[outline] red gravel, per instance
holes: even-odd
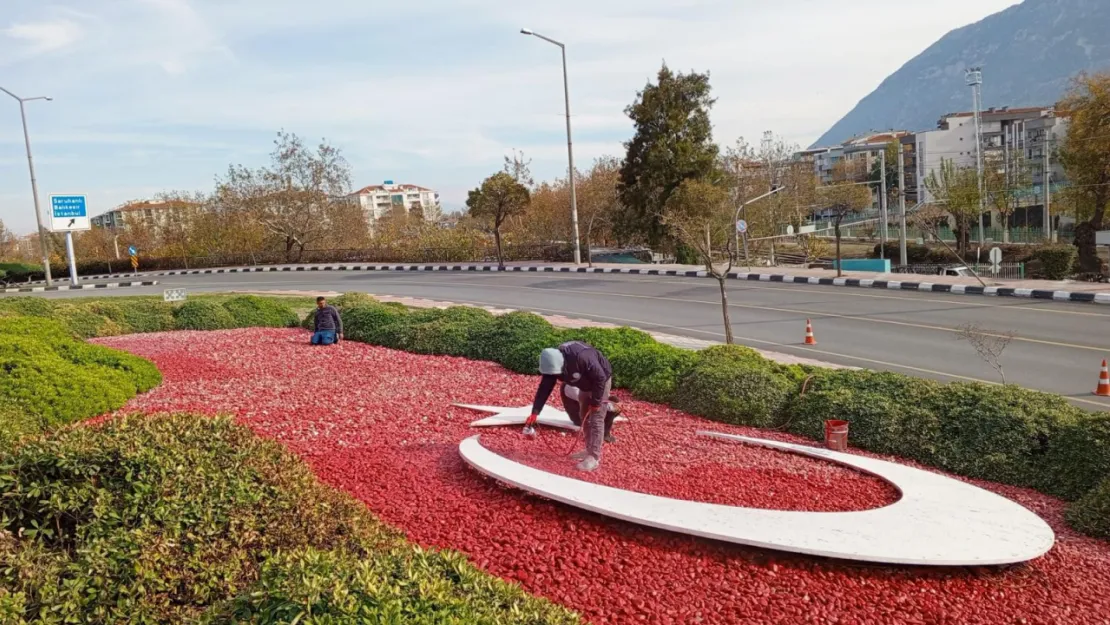
[[[529,403],[537,381],[487,363],[407,354],[349,342],[334,348],[310,348],[305,332],[281,330],[245,330],[232,332],[135,335],[98,341],[153,359],[166,375],[163,386],[129,403],[128,411],[232,412],[261,434],[277,439],[307,460],[323,480],[351,493],[418,543],[461,550],[482,568],[582,613],[591,623],[920,623],[925,624],[1110,623],[1110,544],[1076,535],[1062,522],[1063,503],[1028,490],[975,482],[1025,505],[1045,518],[1059,535],[1055,549],[1034,562],[1005,569],[930,569],[855,565],[727,545],[639,527],[535,498],[475,474],[458,458],[457,442],[474,433],[466,425],[478,415],[449,405],[454,402],[511,406]],[[634,421],[616,426],[617,445],[606,446],[602,469],[587,479],[642,492],[728,504],[799,510],[856,510],[889,504],[897,496],[885,483],[819,461],[746,446],[695,439],[692,432],[700,428],[796,441],[787,435],[711,424],[656,405],[626,400],[625,411]],[[528,464],[572,476],[572,439],[544,429],[539,442],[525,442],[514,428],[483,431],[487,447]]]

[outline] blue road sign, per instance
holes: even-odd
[[[137,250],[134,246],[130,246],[129,245],[128,250],[130,256],[136,256],[137,254]]]
[[[745,220],[739,220],[736,225],[737,229],[741,234],[746,233],[747,229],[747,224]]]
[[[87,205],[85,196],[51,196],[52,211],[53,219],[63,219],[82,218],[87,217]]]

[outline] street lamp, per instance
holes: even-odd
[[[25,140],[26,150],[29,167],[36,219],[43,264],[47,285],[52,287],[52,278],[49,259],[48,245],[42,223],[36,177],[34,168],[25,108],[25,103],[38,100],[53,101],[52,97],[40,96],[28,98],[22,98],[0,86],[1,91],[19,102]]]
[[[565,44],[523,27],[520,32],[524,35],[537,37],[559,47],[561,51],[563,68],[565,104],[569,170],[568,177],[570,188],[570,195],[574,244],[574,261],[576,265],[581,264],[581,255],[576,195],[575,170],[573,156],[571,122],[569,99],[569,85],[567,75],[566,49]]]
[[[737,208],[734,219],[734,224],[735,228],[734,235],[734,247],[739,253],[739,240],[741,235],[739,221],[741,213],[747,205],[751,204],[776,194],[784,189],[784,186],[774,186],[771,191],[750,200],[741,203]],[[744,238],[744,249],[745,261],[748,260],[746,232]]]

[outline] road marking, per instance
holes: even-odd
[[[959,334],[961,329],[891,320],[871,317],[765,306],[733,303],[730,299],[729,308],[736,308],[795,314],[809,318],[831,318],[868,323],[876,323],[937,331],[949,334]],[[579,289],[558,289],[564,293],[574,293],[595,296],[605,296],[699,304],[715,306],[720,306],[720,301],[712,301],[619,293],[608,291],[590,291]],[[544,288],[515,285],[504,285],[458,281],[447,282],[415,281],[391,281],[387,284],[399,284],[445,286],[459,285],[524,290],[551,291]],[[1088,346],[1016,336],[1012,340],[1020,342],[1103,353],[1110,351],[1110,347]],[[983,331],[984,336],[997,337],[1006,336]]]
[[[860,362],[905,370],[964,381],[981,383],[993,386],[1002,386],[998,382],[967,376],[924,368],[855,356],[802,346],[733,335],[735,340],[847,359]],[[530,310],[563,315],[573,315],[580,318],[590,318],[597,320],[613,321],[644,329],[655,328],[677,330],[723,338],[725,333],[633,319],[540,307],[534,307]],[[455,302],[479,306],[520,309],[516,306],[453,298]],[[1110,409],[1110,403],[1074,397],[1063,396],[1068,400],[1099,407],[1104,410]],[[395,295],[391,297],[415,297]],[[1048,393],[1051,391],[1038,391]]]

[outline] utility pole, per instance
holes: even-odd
[[[979,196],[979,215],[978,224],[979,234],[978,238],[980,246],[985,244],[984,227],[984,192],[981,125],[981,99],[982,72],[980,67],[973,67],[966,71],[967,84],[972,88],[974,120],[976,161]]]
[[[880,258],[885,259],[886,246],[888,239],[887,187],[886,164],[886,147],[884,144],[881,154],[881,172],[880,195],[880,239],[881,243],[880,248]]]
[[[43,267],[47,286],[53,286],[49,256],[49,240],[47,236],[47,231],[43,226],[39,200],[37,181],[34,166],[28,127],[25,103],[38,100],[52,101],[52,97],[40,96],[26,98],[18,96],[0,86],[0,91],[18,101],[20,109],[32,190],[35,214],[38,228],[37,232],[42,256]]]
[[[1042,165],[1043,169],[1042,176],[1042,181],[1044,197],[1043,216],[1043,229],[1046,242],[1052,242],[1053,230],[1051,220],[1050,204],[1051,202],[1051,178],[1049,148],[1049,135],[1047,129],[1042,146]]]
[[[907,239],[907,228],[905,198],[905,178],[904,174],[905,166],[905,154],[900,142],[899,144],[898,161],[898,178],[900,222],[900,264],[904,266],[908,264]]]

